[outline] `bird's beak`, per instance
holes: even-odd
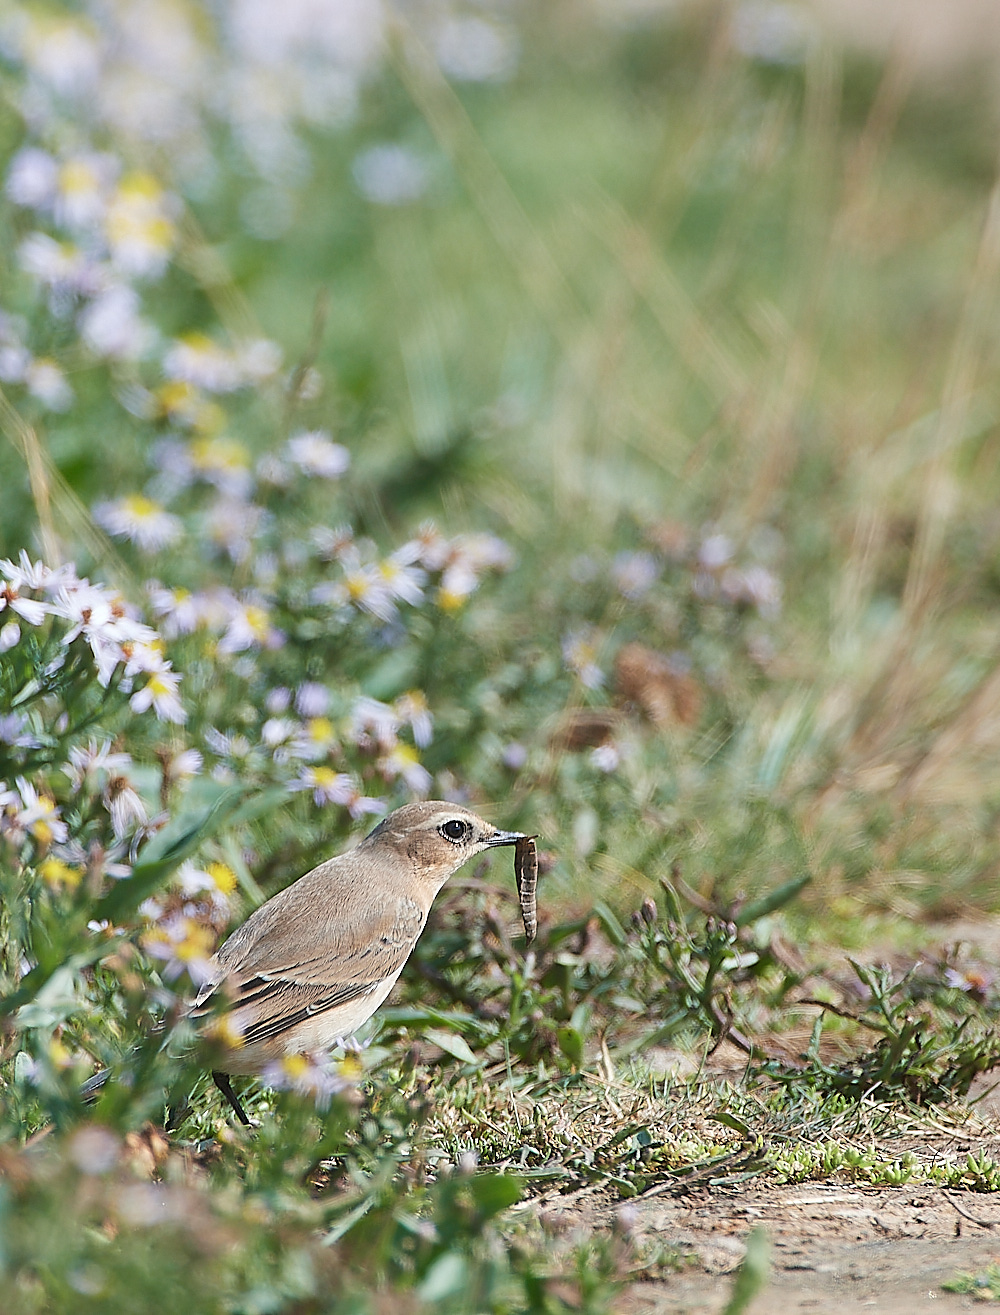
[[[487,843],[489,847],[512,845],[523,839],[529,838],[521,833],[509,831],[498,831],[488,838]]]

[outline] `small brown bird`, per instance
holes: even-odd
[[[492,847],[514,845],[527,837],[498,829],[460,805],[429,800],[405,806],[388,815],[357,847],[322,863],[260,906],[226,941],[211,961],[216,971],[201,988],[190,1012],[215,1039],[232,1036],[212,1077],[244,1125],[251,1123],[230,1083],[230,1075],[253,1075],[289,1055],[330,1048],[353,1035],[389,995],[425,924],[432,902],[445,881],[468,859]],[[112,1070],[102,1070],[83,1084],[82,1097],[91,1100],[106,1083]]]
[[[406,805],[389,815],[356,848],[322,863],[260,906],[225,942],[213,960],[216,971],[199,992],[192,1011],[193,1017],[217,1016],[220,995],[226,1002],[224,1013],[240,1043],[229,1046],[212,1076],[242,1122],[249,1123],[228,1076],[255,1074],[287,1055],[326,1049],[353,1035],[389,995],[425,924],[432,902],[447,879],[468,859],[492,847],[514,845],[524,836],[499,830],[462,806],[436,800]]]

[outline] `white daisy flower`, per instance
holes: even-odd
[[[22,713],[15,711],[5,714],[0,714],[0,743],[19,748],[36,748],[40,746],[41,742],[37,736],[30,731],[28,718]],[[2,631],[0,631],[0,640],[2,640]]]
[[[450,562],[443,571],[437,595],[438,604],[446,611],[456,611],[478,587],[479,577],[471,561],[460,558]]]
[[[36,11],[23,49],[26,65],[60,96],[75,97],[93,93],[100,73],[101,57],[97,42],[81,21],[54,16],[56,11]]]
[[[165,780],[169,782],[181,780],[189,780],[196,776],[201,774],[204,764],[203,756],[197,749],[189,748],[179,752],[171,758],[164,757],[163,766]]]
[[[162,961],[161,972],[166,980],[173,981],[185,971],[197,986],[211,979],[214,969],[211,961],[216,938],[215,932],[204,924],[182,914],[175,914],[159,923],[142,937],[142,945],[152,957]]]
[[[311,596],[314,602],[339,608],[351,605],[384,621],[392,621],[398,612],[387,582],[378,565],[363,561],[356,546],[350,545],[339,554],[339,561],[343,571],[343,577],[340,581],[325,582],[315,587]]]
[[[499,82],[510,78],[516,69],[518,56],[518,43],[513,33],[481,18],[470,17],[451,17],[443,22],[437,34],[434,47],[439,64],[449,79],[468,82]]]
[[[118,160],[106,153],[87,153],[68,158],[59,169],[54,207],[56,221],[60,226],[73,230],[96,228],[103,218],[109,193],[120,168]]]
[[[180,674],[172,671],[169,663],[165,663],[161,669],[152,673],[145,686],[131,696],[130,706],[134,712],[141,713],[152,707],[159,720],[182,724],[187,720],[187,714],[180,701],[178,693]]]
[[[177,209],[176,199],[170,196],[149,173],[132,173],[123,178],[111,199],[104,215],[104,226],[113,265],[129,276],[143,278],[156,278],[164,272],[177,239],[177,229],[172,217]]]
[[[660,568],[652,554],[644,551],[619,553],[615,558],[612,568],[612,577],[616,587],[625,598],[635,601],[641,598],[652,588],[660,574]]]
[[[59,168],[55,159],[47,152],[35,147],[26,147],[18,151],[11,160],[4,189],[8,197],[15,205],[43,211],[51,208],[56,195]]]
[[[357,188],[365,199],[375,204],[387,206],[400,206],[416,201],[426,190],[430,180],[428,170],[422,158],[407,146],[388,143],[371,147],[359,154],[352,164],[352,174]]]
[[[424,598],[424,586],[427,580],[426,571],[407,560],[408,552],[395,552],[379,564],[379,570],[390,596],[414,606],[419,606]]]
[[[317,1110],[327,1110],[334,1095],[357,1083],[361,1074],[358,1066],[337,1065],[326,1053],[311,1052],[306,1054],[290,1054],[266,1066],[262,1071],[262,1080],[271,1087],[280,1090],[292,1090],[299,1094],[314,1099]]]
[[[147,810],[142,800],[132,784],[125,775],[114,775],[109,777],[102,794],[102,800],[110,816],[113,831],[116,839],[122,840],[138,826],[144,825],[148,820]]]
[[[421,748],[427,747],[433,739],[433,718],[428,706],[426,697],[421,690],[413,689],[402,695],[395,701],[394,709],[401,722],[411,726],[415,743]]]
[[[242,652],[252,648],[270,648],[280,641],[280,633],[271,626],[268,610],[260,602],[242,602],[234,600],[226,629],[217,646],[219,652],[229,654]]]
[[[74,791],[79,791],[89,778],[98,779],[99,773],[105,776],[124,773],[131,766],[132,760],[128,753],[113,751],[113,741],[107,738],[100,742],[92,738],[86,746],[78,745],[71,747],[69,751],[69,774]]]
[[[594,747],[590,752],[589,758],[593,766],[605,773],[613,773],[621,763],[621,751],[614,743],[607,743]]]
[[[24,375],[24,382],[30,394],[51,410],[61,412],[67,410],[74,400],[74,394],[63,371],[56,362],[48,358],[35,358],[28,366]]]
[[[58,590],[51,606],[54,614],[69,622],[69,628],[62,637],[63,646],[70,646],[81,634],[89,641],[96,638],[119,646],[118,622],[124,615],[124,606],[118,594],[99,585],[92,585],[85,579],[72,582]]]
[[[363,695],[357,699],[352,710],[349,734],[354,743],[364,750],[377,746],[385,750],[395,747],[401,722],[396,710],[387,704]]]
[[[0,591],[0,617],[7,608],[19,616],[30,625],[37,626],[43,622],[46,616],[51,614],[54,610],[51,605],[39,600],[29,599],[20,597],[17,588],[11,583],[7,583]]]
[[[103,276],[102,270],[72,243],[61,243],[46,233],[34,232],[22,241],[18,249],[18,257],[22,269],[50,291],[55,299],[52,304],[57,311],[62,311],[66,300],[73,297],[94,295],[99,291]]]
[[[196,439],[186,447],[193,476],[212,484],[235,505],[242,505],[253,489],[253,478],[250,468],[250,455],[245,445],[233,438],[221,437]]]
[[[223,393],[237,390],[244,382],[243,372],[233,354],[203,333],[191,333],[174,341],[164,357],[163,370],[167,378],[187,382],[208,392]]]
[[[400,776],[412,792],[418,795],[425,795],[429,792],[432,782],[432,777],[425,767],[420,763],[416,751],[409,745],[398,743],[389,753],[382,756],[378,762],[379,769],[388,781]]]
[[[251,751],[251,745],[247,737],[240,733],[224,733],[213,727],[208,727],[204,733],[205,742],[215,755],[221,758],[228,758],[239,761],[247,758]]]
[[[301,684],[296,691],[295,700],[295,708],[301,716],[308,718],[323,717],[329,709],[330,699],[330,692],[322,683],[309,681]]]
[[[193,633],[202,622],[202,610],[199,596],[183,589],[171,589],[153,581],[146,585],[153,613],[161,624],[161,631],[165,637],[172,638]]]
[[[565,636],[562,642],[562,652],[565,663],[577,676],[587,689],[598,689],[604,684],[605,675],[596,662],[599,639],[591,628],[585,628],[572,631]]]
[[[354,783],[350,775],[335,772],[332,768],[321,766],[313,767],[305,767],[300,777],[290,783],[289,788],[294,791],[311,791],[315,803],[319,806],[330,804],[347,806],[356,793]]]
[[[7,383],[22,383],[31,367],[33,358],[30,352],[24,347],[18,344],[7,344],[0,347],[0,381]]]
[[[384,800],[363,795],[359,790],[351,777],[324,766],[306,767],[300,777],[289,784],[291,791],[311,791],[315,802],[319,806],[330,804],[346,807],[355,819],[367,814],[376,814],[384,811]]]
[[[241,345],[237,352],[237,360],[242,373],[249,383],[258,384],[273,377],[281,367],[283,356],[281,347],[273,341],[266,339],[256,339]]]
[[[130,361],[140,359],[150,350],[156,340],[156,331],[139,315],[140,301],[138,293],[132,288],[119,283],[114,283],[101,290],[81,311],[76,322],[84,344],[94,355],[102,359]]]
[[[350,466],[350,453],[343,445],[333,442],[325,431],[311,431],[299,434],[289,439],[287,446],[287,457],[305,474],[321,478],[336,479],[343,475]]]
[[[93,509],[94,520],[113,536],[131,541],[144,553],[158,552],[176,543],[183,536],[183,526],[180,520],[157,503],[140,494],[132,494],[117,500],[98,503]]]
[[[14,590],[24,589],[41,590],[51,593],[76,581],[75,571],[72,565],[67,564],[57,568],[51,568],[39,561],[33,563],[26,552],[22,548],[17,564],[8,559],[0,559],[0,575],[6,579]]]
[[[242,564],[249,559],[255,541],[270,519],[264,508],[237,498],[221,497],[206,514],[205,525],[208,539],[227,554],[234,563]]]
[[[22,806],[14,816],[15,831],[30,834],[43,848],[52,843],[64,843],[68,838],[68,826],[59,816],[60,808],[49,795],[37,791],[33,785],[24,778],[18,778],[16,783]]]

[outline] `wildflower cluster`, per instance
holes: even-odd
[[[72,565],[53,569],[21,553],[19,561],[0,560],[0,617],[9,616],[0,629],[0,646],[7,656],[3,681],[5,698],[11,708],[5,715],[3,742],[16,751],[41,748],[52,714],[33,715],[31,709],[47,695],[89,666],[102,690],[116,689],[127,695],[132,712],[142,713],[152,709],[158,719],[181,724],[187,718],[178,693],[180,677],[166,657],[161,637],[116,590],[78,578]],[[17,681],[31,668],[29,677],[20,688]]]
[[[696,534],[678,522],[659,522],[647,528],[643,547],[615,553],[588,552],[569,563],[569,576],[577,590],[570,624],[562,633],[561,657],[577,696],[591,705],[566,720],[555,739],[560,749],[588,749],[591,766],[599,773],[614,773],[636,750],[634,713],[657,730],[679,730],[696,726],[711,695],[725,695],[738,665],[748,665],[747,675],[767,671],[775,652],[775,626],[781,614],[782,584],[774,566],[781,554],[781,536],[768,526],[758,527],[740,544],[711,523]],[[614,710],[601,706],[608,699]]]
[[[696,535],[680,522],[656,523],[646,532],[647,546],[637,550],[619,552],[606,562],[591,554],[577,558],[571,565],[571,577],[589,587],[607,580],[616,595],[634,605],[659,630],[671,630],[678,641],[697,644],[697,633],[719,628],[706,610],[714,606],[735,619],[748,614],[760,623],[747,629],[747,653],[758,662],[766,661],[768,650],[764,626],[781,615],[782,582],[770,565],[781,552],[780,535],[765,525],[749,535],[742,552],[733,537],[710,525]],[[607,677],[597,662],[602,637],[592,626],[567,633],[563,643],[564,661],[587,689],[601,688]],[[678,653],[678,660],[690,666],[691,657]]]
[[[216,146],[221,128],[228,154],[237,156],[258,180],[245,197],[241,216],[248,230],[263,238],[276,238],[289,224],[312,165],[301,129],[344,124],[352,119],[361,88],[382,61],[387,14],[380,6],[299,3],[283,6],[281,24],[260,0],[232,0],[212,11],[171,0],[116,7],[89,2],[44,10],[23,2],[9,5],[0,26],[0,50],[12,73],[10,95],[24,122],[24,142],[8,164],[3,189],[28,228],[17,245],[17,263],[48,312],[41,318],[26,296],[22,313],[11,301],[0,307],[0,383],[16,386],[46,410],[67,411],[75,399],[68,375],[83,360],[110,362],[119,373],[119,396],[127,409],[159,407],[206,421],[213,412],[184,388],[227,393],[271,377],[281,363],[274,343],[249,340],[232,349],[199,331],[165,336],[144,306],[148,288],[160,281],[173,263],[190,255],[191,229],[185,218],[184,191],[205,194],[222,166]],[[442,68],[458,80],[493,81],[510,76],[516,64],[517,46],[511,32],[485,18],[450,15],[446,8],[433,19],[428,35]],[[379,145],[360,155],[354,172],[361,192],[378,203],[396,204],[417,198],[427,186],[427,168],[403,146]],[[154,361],[169,387],[152,397],[125,384],[139,362]],[[155,157],[175,171],[171,180],[125,162]]]
[[[226,331],[200,313],[186,325],[163,315],[165,285],[198,283],[207,258],[184,197],[204,194],[239,155],[259,178],[242,215],[250,231],[275,237],[310,166],[299,127],[347,119],[363,82],[379,63],[386,15],[377,7],[348,7],[312,4],[287,6],[278,29],[251,0],[233,0],[210,14],[172,3],[116,9],[90,3],[40,15],[29,5],[14,5],[1,31],[24,136],[5,167],[3,186],[18,228],[15,278],[0,309],[0,380],[30,415],[83,410],[91,380],[117,400],[138,438],[139,460],[118,472],[112,454],[90,508],[96,526],[134,552],[161,641],[128,610],[115,615],[102,591],[84,596],[85,580],[54,602],[92,648],[101,682],[129,694],[131,710],[187,724],[191,749],[216,780],[282,784],[290,794],[353,819],[380,809],[385,786],[424,795],[432,783],[419,754],[432,740],[428,694],[411,680],[398,681],[372,734],[358,677],[376,654],[405,645],[410,617],[421,612],[453,617],[489,572],[509,567],[511,550],[489,533],[446,537],[429,525],[401,547],[385,550],[350,524],[351,494],[340,491],[352,464],[349,446],[320,423],[295,419],[321,395],[324,380],[313,366],[285,369],[281,347],[248,327]],[[490,81],[511,74],[517,44],[487,18],[454,18],[442,10],[429,29],[432,48],[454,77]],[[25,617],[50,603],[16,595],[0,646],[13,646]],[[114,794],[118,822],[138,811],[127,792]],[[163,797],[180,777],[169,774],[177,753],[163,750]],[[190,672],[182,707],[173,660]],[[27,735],[20,712],[5,731],[14,741]]]
[[[22,553],[18,561],[0,560],[0,609],[9,619],[2,624],[3,663],[0,667],[0,866],[41,883],[53,896],[77,890],[85,876],[92,895],[107,882],[128,878],[140,847],[164,823],[156,802],[166,802],[174,785],[200,772],[202,758],[195,750],[163,741],[175,737],[188,716],[180,696],[181,678],[168,659],[162,638],[115,589],[80,578],[69,564],[54,569]],[[158,744],[164,772],[160,801],[152,800],[139,784],[142,775],[121,736],[127,728],[130,744],[142,755]]]

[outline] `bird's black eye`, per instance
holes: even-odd
[[[471,830],[470,824],[458,819],[451,819],[442,825],[440,829],[442,834],[451,841],[457,842],[466,839]]]

